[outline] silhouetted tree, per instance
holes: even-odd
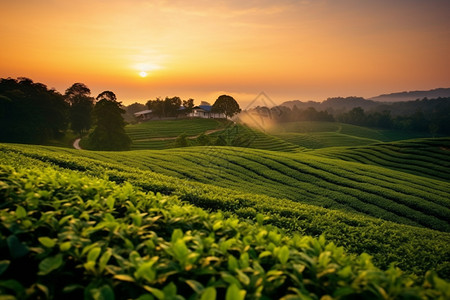
[[[149,100],[146,104],[148,108],[148,109],[152,110],[154,114],[161,118],[162,117],[173,117],[178,115],[179,114],[179,110],[181,106],[182,100],[178,97],[176,96],[171,98],[167,97],[163,100],[159,98],[155,100]]]
[[[187,147],[189,144],[187,137],[188,139],[188,137],[186,133],[183,133],[176,138],[174,142],[174,147]]]
[[[123,115],[125,121],[129,123],[135,123],[137,120],[134,114],[135,113],[141,111],[147,110],[148,109],[146,105],[136,102],[132,104],[124,107],[125,112],[124,117]]]
[[[226,115],[227,117],[231,117],[241,111],[239,105],[233,97],[226,95],[222,95],[218,97],[218,98],[215,102],[212,107],[212,112],[217,113],[222,113]]]
[[[191,113],[194,106],[194,99],[190,98],[191,99],[181,101],[183,102],[183,107],[185,108],[184,113],[187,114]]]
[[[198,144],[204,146],[211,145],[211,138],[207,135],[203,133],[202,134],[198,136],[196,140]]]
[[[0,79],[0,141],[10,142],[41,143],[53,138],[57,138],[63,135],[67,127],[67,106],[62,95],[53,89],[48,89],[44,84],[38,83],[34,83],[31,79],[25,78],[11,79],[13,78]]]
[[[75,132],[81,135],[86,132],[91,128],[92,123],[92,119],[91,115],[94,105],[94,99],[90,95],[91,91],[85,84],[81,83],[75,83],[65,91],[65,97],[66,101],[70,104],[70,113],[71,129]]]
[[[95,127],[93,131],[89,136],[89,146],[94,150],[128,150],[131,144],[131,140],[125,132],[125,123],[122,115],[124,111],[120,102],[118,102],[115,94],[110,91],[104,91],[96,97],[97,102],[94,107],[93,112],[95,123]]]

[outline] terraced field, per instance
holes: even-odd
[[[294,152],[303,149],[298,146],[276,137],[240,124],[234,124],[230,121],[213,119],[180,119],[176,120],[158,120],[146,122],[140,124],[127,126],[126,131],[132,140],[131,150],[157,149],[155,150],[175,148],[174,139],[182,134],[186,134],[189,138],[190,145],[195,146],[199,145],[194,138],[202,134],[207,134],[214,140],[220,136],[225,142],[228,145],[276,151],[281,151]]]
[[[425,137],[430,137],[429,134],[425,134],[393,130],[380,130],[362,127],[348,124],[333,122],[308,122],[293,122],[281,123],[271,128],[268,132],[277,137],[299,146],[311,149],[316,149],[328,147],[345,146],[356,146],[369,145],[374,143]]]
[[[226,147],[198,147],[157,151],[105,152],[78,151],[70,149],[21,145],[0,145],[0,163],[18,167],[26,165],[43,168],[49,167],[74,170],[120,183],[127,181],[141,189],[176,195],[181,199],[206,209],[227,211],[242,218],[254,218],[259,212],[267,216],[267,222],[289,231],[312,235],[325,234],[328,239],[347,248],[352,253],[370,252],[378,265],[385,267],[395,261],[403,269],[421,276],[428,269],[433,268],[446,278],[450,278],[450,251],[447,246],[450,242],[449,226],[448,222],[450,185],[447,181],[425,178],[379,167],[315,156],[310,154],[274,152],[254,149]]]
[[[196,136],[209,131],[220,130],[230,125],[232,123],[226,120],[210,119],[177,119],[173,120],[155,120],[133,125],[129,125],[125,127],[126,132],[132,140],[132,144],[131,148],[135,150],[142,149],[164,149],[173,147],[174,139],[181,134],[185,134],[188,136]]]
[[[240,124],[236,124],[231,126],[224,131],[215,133],[210,136],[216,137],[222,135],[225,139],[230,141],[230,145],[241,147],[245,147],[259,149],[275,151],[290,152],[298,152],[304,149],[292,143],[269,134],[267,134],[257,129],[254,129],[245,125]]]
[[[390,144],[386,144],[377,151],[391,157],[393,153],[388,146],[407,145],[400,149],[410,149],[414,144],[418,149],[413,150],[415,156],[408,156],[408,165],[403,161],[404,168],[424,171],[432,179],[370,165],[343,161],[339,156],[345,156],[340,150],[303,153],[288,153],[231,147],[198,147],[169,149],[165,151],[137,151],[116,153],[68,151],[77,156],[93,158],[179,178],[207,184],[212,183],[217,186],[235,189],[240,191],[266,195],[324,207],[362,214],[404,224],[426,227],[443,231],[450,231],[448,220],[450,213],[449,155],[446,150],[440,149],[449,143],[449,139],[440,139]],[[379,161],[389,165],[394,159]],[[432,152],[436,153],[431,159],[426,157]],[[406,157],[404,153],[396,152],[400,157]],[[359,157],[358,151],[353,157]],[[334,159],[333,154],[340,159]]]
[[[430,139],[412,140],[388,143],[379,143],[367,146],[360,147],[338,148],[327,148],[314,151],[313,154],[323,157],[334,158],[338,158],[342,160],[356,162],[364,164],[381,166],[386,168],[420,176],[431,178],[448,182],[450,181],[450,140],[447,138],[437,138],[435,139]]]

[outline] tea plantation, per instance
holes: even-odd
[[[0,191],[3,202],[0,212],[1,232],[0,290],[4,299],[60,299],[66,297],[73,299],[267,299],[345,299],[350,298],[373,299],[401,298],[416,299],[444,299],[449,296],[450,284],[436,276],[434,272],[427,272],[422,285],[414,284],[412,279],[393,266],[385,271],[376,268],[367,253],[356,256],[345,254],[344,249],[326,241],[323,235],[317,238],[295,234],[289,235],[273,226],[264,224],[267,217],[257,213],[254,223],[241,221],[231,215],[219,213],[209,213],[179,200],[174,196],[164,196],[150,192],[146,193],[128,183],[119,185],[107,180],[53,167],[37,168],[30,164],[26,167],[1,166],[0,171]],[[12,165],[26,161],[18,158]]]
[[[303,122],[292,122],[280,123],[268,130],[272,135],[285,140],[298,146],[312,149],[316,149],[339,146],[356,146],[369,145],[378,142],[387,142],[399,140],[428,137],[432,136],[428,133],[422,133],[394,130],[385,130],[369,128],[349,124],[334,122],[321,122],[305,121]]]
[[[392,142],[379,142],[356,147],[332,147],[314,150],[298,147],[281,139],[241,125],[215,123],[196,126],[189,134],[199,134],[208,130],[220,129],[230,141],[239,141],[238,136],[253,137],[247,145],[227,146],[209,146],[121,152],[100,152],[32,145],[0,144],[0,299],[168,299],[450,299],[450,183],[449,160],[450,138],[421,139]],[[172,137],[180,133],[173,129]]]

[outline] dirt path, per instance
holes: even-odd
[[[76,139],[73,143],[73,146],[75,149],[82,150],[82,149],[79,144],[81,139],[80,138]]]
[[[137,142],[156,141],[163,141],[170,140],[174,140],[178,137],[162,137],[158,138],[154,138],[146,139],[134,140]],[[204,132],[205,135],[209,135],[213,133],[225,130],[225,128],[220,128],[222,129],[218,129],[208,130]],[[188,136],[187,139],[194,139],[198,138],[201,134],[193,136]]]
[[[174,140],[178,137],[159,137],[161,138],[156,138],[144,139],[136,140],[136,142],[156,141]],[[227,128],[219,128],[221,129],[216,129],[208,130],[204,132],[205,135],[209,135],[213,133],[225,130]],[[79,138],[73,142],[73,148],[80,150],[82,150],[82,149],[79,144],[81,139]],[[190,139],[194,139],[198,138],[201,134],[193,136],[189,136],[186,138]]]

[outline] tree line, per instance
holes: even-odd
[[[194,105],[194,99],[182,100],[176,96],[174,97],[166,97],[164,100],[160,98],[153,100],[148,100],[146,104],[147,108],[152,111],[153,114],[160,118],[165,117],[176,117],[180,115],[187,115],[193,111]],[[231,96],[227,95],[220,95],[216,100],[211,109],[211,113],[221,113],[227,116],[227,117],[231,117],[241,111],[239,105],[235,99]]]
[[[290,106],[281,105],[270,108],[266,107],[257,107],[249,111],[263,117],[268,117],[278,122],[311,121],[341,122],[361,126],[385,129],[395,129],[408,131],[425,132],[432,134],[439,134],[450,135],[450,97],[445,98],[429,99],[426,98],[413,101],[389,103],[384,103],[367,100],[355,97],[349,97],[347,98],[329,98],[325,103],[292,101]]]
[[[75,83],[62,94],[41,83],[35,83],[31,79],[22,77],[17,79],[10,78],[0,79],[0,142],[10,142],[40,144],[53,139],[58,139],[64,136],[67,129],[71,129],[79,136],[86,134],[94,127],[87,140],[88,146],[94,150],[128,150],[131,142],[124,130],[125,123],[122,116],[123,111],[121,102],[117,101],[116,95],[110,91],[105,91],[92,98],[90,89],[84,83]]]

